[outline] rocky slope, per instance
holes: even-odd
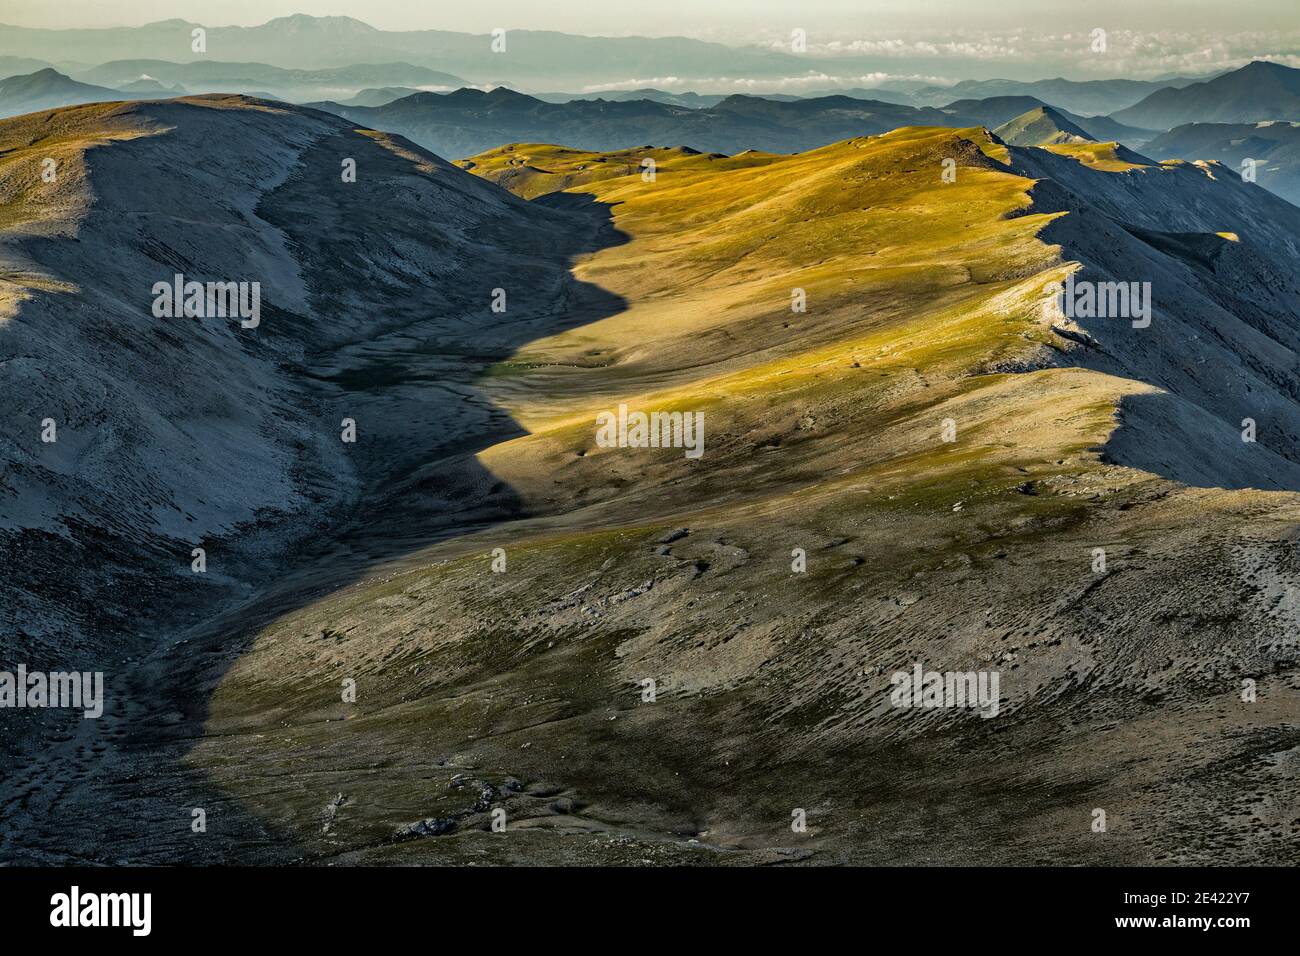
[[[0,519],[1,656],[37,667],[89,666],[154,645],[149,619],[249,593],[285,549],[339,520],[365,488],[438,442],[460,443],[468,424],[501,420],[458,381],[473,374],[469,356],[452,375],[431,372],[416,359],[405,365],[415,382],[431,375],[433,387],[405,383],[390,371],[373,383],[369,364],[395,342],[433,340],[485,363],[531,335],[517,333],[571,286],[564,267],[566,216],[522,203],[402,141],[355,128],[333,116],[232,98],[205,97],[159,103],[90,106],[16,119],[1,126],[0,187],[5,217],[0,243],[0,378],[8,406]],[[188,280],[259,283],[260,323],[248,329],[238,317],[156,317],[154,286],[180,273]],[[489,310],[492,285],[466,263],[507,270],[521,283],[511,323],[501,323]],[[391,422],[390,411],[408,389],[425,398],[415,422]],[[341,441],[344,417],[358,421],[360,457]],[[197,165],[186,158],[216,148],[224,162]],[[207,550],[207,572],[192,574],[192,550]],[[356,162],[356,182],[343,182],[344,162]],[[149,191],[138,187],[143,170],[157,177]]]

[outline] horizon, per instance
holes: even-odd
[[[811,70],[778,77],[687,77],[696,84],[685,87],[670,69],[655,75],[633,75],[601,89],[659,88],[677,92],[721,89],[730,83],[733,92],[792,93],[817,86],[867,88],[887,81],[914,81],[946,86],[964,80],[1013,79],[1154,79],[1208,76],[1260,59],[1300,68],[1300,36],[1281,4],[1271,0],[1223,19],[1218,5],[1162,2],[1134,11],[1108,0],[1093,5],[1085,18],[1034,15],[1037,5],[1017,0],[1008,7],[1025,13],[1008,21],[1003,12],[940,17],[935,3],[876,2],[873,13],[843,12],[841,0],[820,0],[808,8],[787,11],[784,4],[760,3],[758,13],[727,4],[704,15],[675,0],[629,16],[619,3],[597,16],[569,4],[540,13],[525,3],[498,3],[490,17],[476,11],[430,11],[399,0],[362,4],[350,2],[232,3],[206,2],[133,4],[128,11],[83,0],[60,6],[56,16],[45,4],[16,0],[0,13],[0,21],[10,27],[56,31],[131,29],[178,21],[211,29],[254,28],[296,17],[349,20],[386,34],[429,30],[486,37],[495,28],[596,38],[688,39],[789,54],[793,29],[805,31],[806,48],[798,52],[816,66]],[[1108,45],[1102,56],[1090,49],[1090,34],[1104,29]],[[234,54],[211,57],[231,63],[248,59]],[[1179,8],[1178,28],[1170,28],[1169,11]]]
[[[487,94],[502,89],[533,99],[554,94],[575,92],[558,90],[532,91],[519,88],[523,85],[508,82],[475,84],[468,83],[454,88],[416,90],[417,94],[445,96],[464,91],[469,91]],[[639,92],[652,92],[678,96],[689,95],[771,99],[774,94],[761,92],[737,91],[722,93],[704,93],[691,89],[670,91],[650,86],[625,89],[609,86],[582,92],[593,98],[599,98],[600,94]],[[1005,77],[994,77],[983,80],[956,80],[944,82],[936,81],[934,87],[956,86],[966,82],[1008,82],[1033,83],[1037,82],[1104,83],[1117,78],[1095,78],[1083,80],[1073,80],[1058,75],[1039,77],[1033,80],[1015,80]],[[1266,58],[1257,58],[1232,69],[1191,76],[1183,74],[1182,79],[1194,78],[1199,83],[1260,63],[1296,69]],[[821,99],[836,97],[854,99],[844,95],[851,87],[836,88],[832,87],[796,98]],[[45,66],[26,74],[15,74],[0,76],[0,80],[51,73],[70,79],[69,75],[54,66]],[[1013,98],[1028,94],[991,94],[988,98]],[[180,66],[185,65],[185,61],[158,61]],[[1043,107],[1059,111],[1058,107],[1044,101]],[[188,95],[224,95],[217,93],[194,93]],[[862,90],[868,92],[872,89],[868,87]],[[233,63],[240,61],[223,61]],[[882,88],[880,92],[888,92]]]

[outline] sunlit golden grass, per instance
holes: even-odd
[[[1054,144],[1043,147],[1051,152],[1074,159],[1093,168],[1108,172],[1122,172],[1143,167],[1139,164],[1120,158],[1118,144],[1113,142],[1097,143]]]
[[[605,152],[593,152],[546,144],[510,144],[465,160],[459,160],[455,164],[498,184],[527,199],[610,179],[629,179],[637,181],[650,169],[645,160],[653,160],[656,181],[663,176],[672,181],[694,171],[738,168],[767,163],[782,157],[752,151],[736,158],[704,153],[678,147],[661,148],[647,147]]]
[[[599,154],[526,144],[477,157],[465,166],[498,182],[503,165],[526,170],[511,188],[536,196],[577,172],[591,177],[564,187],[604,203],[625,240],[576,263],[576,276],[624,298],[625,309],[523,347],[487,386],[530,434],[483,451],[479,461],[525,495],[556,501],[553,474],[588,489],[607,481],[631,488],[686,480],[705,501],[711,479],[672,455],[634,471],[592,446],[594,414],[624,401],[643,411],[704,410],[713,435],[751,435],[754,444],[778,443],[760,481],[747,470],[745,442],[710,453],[715,468],[763,497],[896,458],[902,469],[956,464],[953,454],[928,457],[936,438],[918,436],[917,423],[947,416],[973,422],[984,391],[1007,392],[997,368],[1032,363],[1053,343],[1044,321],[1045,284],[1069,267],[1037,234],[1056,214],[1026,213],[1033,182],[1009,171],[1009,152],[981,129],[906,128],[790,156],[750,154],[733,159],[632,149],[610,155],[623,175],[597,174]],[[1027,402],[1068,395],[1104,413],[1085,428],[1019,430],[1009,449],[967,445],[964,454],[979,460],[1063,459],[1109,434],[1114,403],[1133,385],[1076,370],[1070,390],[1051,388],[1050,380],[1066,372],[1050,370],[1020,383]],[[1115,154],[1102,143],[1073,150],[1081,162],[1099,165]],[[800,413],[835,427],[789,430]],[[655,177],[640,176],[640,158],[656,157]],[[806,300],[805,312],[791,308],[798,296]]]

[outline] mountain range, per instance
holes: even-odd
[[[748,149],[780,153],[799,152],[855,135],[872,135],[904,125],[978,126],[996,127],[1045,104],[1026,96],[952,102],[943,108],[913,107],[840,96],[783,100],[732,94],[711,106],[690,108],[651,100],[572,100],[554,104],[502,88],[487,92],[465,89],[449,94],[416,94],[370,108],[328,102],[309,104],[366,125],[396,132],[442,155],[464,157],[506,142],[563,143],[585,150],[617,150],[647,143],[685,146],[703,152],[735,153]],[[1080,117],[1061,112],[1062,121],[1082,128],[1089,139],[1114,140],[1137,147],[1157,133],[1130,127],[1104,117]]]
[[[66,76],[49,67],[0,80],[0,116],[78,103],[182,95],[192,92],[238,92],[279,100],[302,101],[372,127],[399,133],[441,154],[462,158],[510,141],[563,143],[585,150],[617,150],[650,143],[732,154],[749,148],[770,152],[800,152],[852,135],[882,132],[900,125],[985,126],[1004,134],[1013,145],[1041,145],[1055,135],[1119,143],[1137,151],[1160,138],[1154,156],[1194,160],[1213,156],[1235,165],[1248,158],[1268,160],[1261,183],[1287,197],[1295,196],[1285,117],[1296,116],[1300,105],[1300,71],[1262,60],[1206,81],[1160,87],[1113,116],[1083,115],[1027,94],[941,100],[939,106],[911,106],[894,100],[931,98],[936,88],[902,83],[887,102],[862,98],[871,90],[817,97],[704,95],[647,89],[591,95],[551,94],[536,98],[501,87],[486,92],[461,86],[461,76],[399,62],[309,70],[213,60],[186,63],[154,59],[113,61]],[[1081,84],[1056,80],[999,87],[990,80],[961,84],[947,90],[1034,89],[1070,100],[1082,89],[1096,96],[1140,93],[1145,86],[1104,81]],[[1175,126],[1254,126],[1257,132],[1278,120],[1270,137],[1230,129],[1161,134]],[[23,66],[36,60],[10,60]],[[316,99],[341,93],[342,99]],[[1202,143],[1209,152],[1195,155]]]
[[[486,92],[465,88],[449,94],[421,93],[377,107],[348,107],[326,102],[309,104],[371,127],[396,132],[441,155],[464,157],[507,142],[556,142],[593,150],[611,150],[649,143],[687,146],[700,151],[734,153],[749,149],[776,152],[792,152],[815,148],[840,138],[883,132],[906,124],[977,125],[936,109],[911,107],[839,97],[784,102],[735,94],[708,108],[695,109],[646,100],[623,101],[585,100],[549,103],[502,87]]]
[[[1199,78],[1172,77],[1162,80],[1138,80],[1122,79],[1075,81],[1060,78],[1031,81],[997,79],[961,81],[952,86],[927,86],[907,94],[906,102],[912,105],[941,105],[957,99],[981,99],[1012,96],[1031,97],[1061,110],[1089,116],[1113,113],[1137,103],[1160,90],[1182,88],[1197,82]]]
[[[177,62],[257,61],[294,69],[315,70],[365,63],[408,63],[466,78],[471,86],[505,85],[532,91],[613,89],[641,77],[670,77],[683,82],[723,87],[696,90],[706,94],[736,92],[756,80],[778,93],[802,90],[809,75],[827,78],[814,95],[834,95],[861,85],[862,76],[879,73],[885,64],[895,70],[953,65],[924,59],[882,61],[876,56],[796,54],[763,46],[734,46],[679,37],[590,37],[550,31],[507,30],[505,49],[494,49],[494,36],[440,30],[386,31],[349,17],[296,15],[275,18],[257,26],[213,26],[176,18],[139,26],[96,29],[37,29],[7,25],[0,29],[0,56],[42,61],[14,73],[51,65],[74,74],[88,65],[117,60],[158,59]],[[1084,114],[1112,113],[1165,86],[1181,86],[1203,78],[1169,76],[1151,80],[966,80],[952,87],[905,79],[883,79],[876,88],[846,94],[916,106],[938,106],[953,99],[1011,95],[1030,95],[1066,110]],[[202,50],[193,49],[193,32],[205,30]],[[745,85],[728,87],[726,77]]]
[[[379,30],[353,18],[297,15],[277,18],[257,26],[212,26],[176,19],[127,28],[50,30],[10,26],[0,28],[0,54],[40,59],[56,65],[156,58],[175,62],[256,61],[293,69],[315,70],[345,67],[360,63],[408,63],[469,78],[476,83],[511,83],[545,89],[624,81],[631,76],[683,75],[790,76],[804,72],[808,63],[796,56],[754,48],[738,48],[686,38],[590,37],[546,31],[512,30],[507,33],[507,54],[492,52],[493,36],[431,30],[399,32]],[[205,29],[204,52],[192,50],[194,29]]]
[[[353,64],[343,67],[311,70],[279,68],[262,63],[227,62],[212,60],[187,63],[145,59],[109,62],[74,75],[79,81],[117,88],[146,77],[167,85],[179,84],[194,91],[248,93],[255,90],[271,91],[278,98],[293,101],[332,98],[343,93],[351,94],[360,89],[379,87],[410,87],[412,92],[428,89],[453,90],[466,85],[465,80],[452,74],[404,63]]]

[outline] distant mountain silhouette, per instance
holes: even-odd
[[[314,17],[301,14],[277,18],[256,26],[218,26],[173,19],[128,28],[56,30],[6,26],[0,32],[0,55],[34,57],[56,62],[101,63],[112,60],[151,58],[180,61],[247,60],[300,69],[338,68],[354,64],[403,62],[467,77],[471,82],[507,82],[549,89],[584,88],[597,83],[616,83],[635,76],[795,76],[807,71],[808,58],[759,48],[740,48],[680,37],[589,37],[550,31],[509,30],[507,55],[493,55],[492,36],[439,30],[383,31],[350,17]],[[191,50],[193,29],[206,29],[206,54]],[[373,83],[369,86],[411,84]]]
[[[108,101],[123,98],[118,90],[77,82],[51,68],[45,68],[34,73],[9,77],[0,81],[0,116],[14,116],[45,109],[91,102]]]
[[[278,98],[296,101],[343,98],[364,89],[391,87],[407,88],[408,93],[431,88],[452,89],[465,85],[465,80],[452,74],[407,63],[358,63],[341,67],[316,70],[288,69],[259,62],[231,62],[216,60],[188,63],[157,59],[131,59],[112,61],[77,74],[80,81],[120,88],[143,78],[149,78],[165,85],[181,85],[194,92],[231,92],[251,94],[256,91],[270,91]]]
[[[1290,120],[1300,118],[1300,70],[1265,61],[1257,61],[1207,82],[1199,83],[1180,89],[1166,89],[1154,93],[1132,107],[1114,113],[1112,118],[1123,123],[1153,129],[1168,129],[1190,123],[1249,123],[1266,120]]]
[[[1087,115],[1109,114],[1134,104],[1151,94],[1162,89],[1182,87],[1198,82],[1198,78],[1174,77],[1164,80],[1139,80],[1123,79],[1075,81],[1058,78],[1034,81],[1023,81],[1000,79],[963,81],[949,87],[932,86],[913,92],[910,102],[914,105],[939,105],[957,99],[984,99],[992,97],[1027,96],[1072,112]]]
[[[841,96],[783,101],[735,94],[706,109],[694,109],[646,100],[618,102],[598,99],[551,103],[501,87],[488,92],[466,88],[448,94],[420,93],[372,109],[326,102],[311,104],[367,126],[401,134],[443,156],[461,159],[510,142],[561,143],[584,150],[613,150],[648,144],[691,147],[700,151],[732,154],[748,149],[785,153],[800,152],[843,139],[883,133],[902,126],[936,126],[959,127],[984,125],[979,119],[931,108],[918,108]]]

